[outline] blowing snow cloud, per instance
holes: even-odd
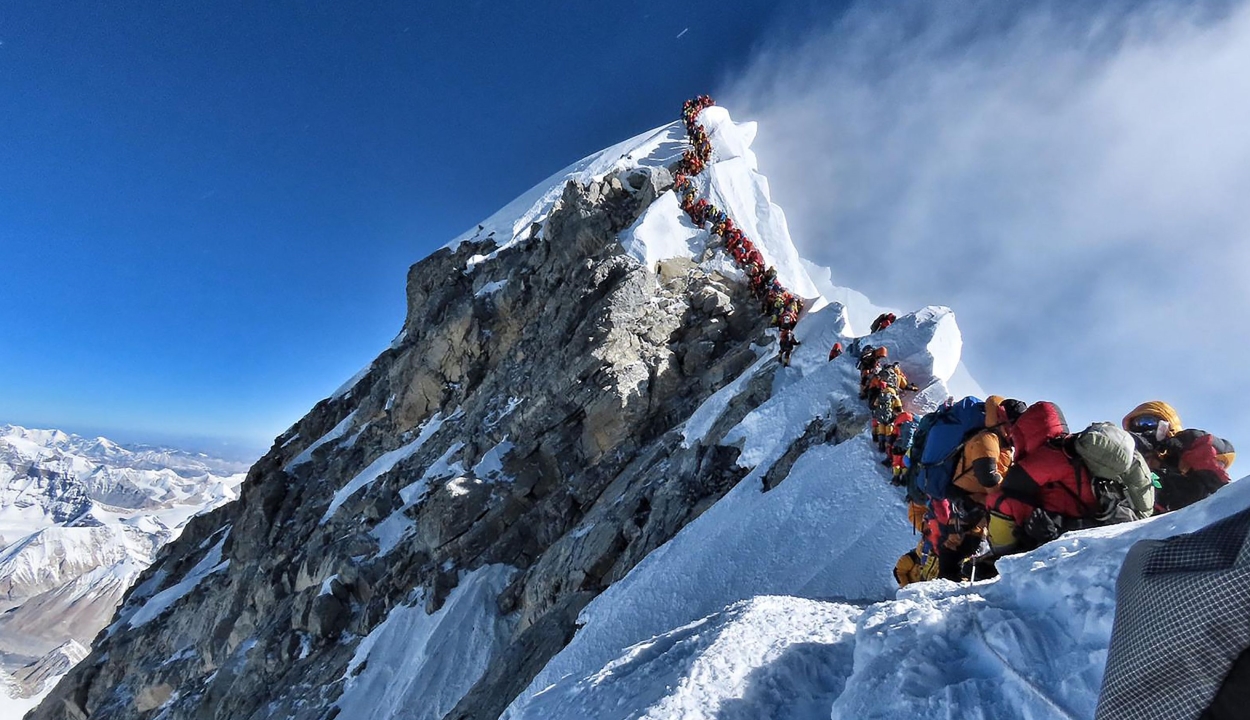
[[[761,48],[750,66],[722,95],[743,115],[762,121],[758,153],[805,255],[832,267],[835,281],[865,290],[878,301],[909,309],[928,303],[950,304],[960,314],[968,363],[987,390],[1060,401],[1074,426],[1096,419],[1116,419],[1141,400],[1158,397],[1176,404],[1185,420],[1237,440],[1250,432],[1237,403],[1250,379],[1242,359],[1250,349],[1247,286],[1250,179],[1250,14],[1246,4],[1192,7],[1161,3],[1101,12],[1050,5],[912,3],[887,9],[864,3],[795,43]]]

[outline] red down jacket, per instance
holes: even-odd
[[[1084,518],[1097,511],[1099,504],[1093,492],[1090,473],[1081,462],[1064,450],[1062,439],[1068,437],[1068,427],[1061,411],[1052,402],[1038,402],[1028,408],[1012,426],[1011,435],[1015,451],[1015,461],[1004,477],[1003,483],[987,496],[987,506],[1022,526],[1036,507],[1070,518]]]

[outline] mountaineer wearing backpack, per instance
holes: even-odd
[[[896,392],[882,390],[875,395],[871,404],[872,420],[872,438],[881,453],[886,453],[889,440],[893,437],[895,419],[903,411],[903,405]]]
[[[1235,450],[1231,442],[1201,430],[1187,429],[1179,432],[1156,447],[1156,451],[1162,458],[1158,472],[1160,485],[1156,506],[1167,512],[1188,506],[1213,494],[1232,480],[1227,472],[1235,457]]]
[[[948,520],[948,508],[942,500],[938,502],[909,503],[909,521],[921,536],[915,548],[902,555],[896,563],[894,576],[901,588],[915,582],[928,581],[940,576],[939,548],[942,540],[941,529]]]
[[[1150,516],[1154,507],[1154,487],[1151,473],[1132,436],[1112,423],[1095,423],[1079,433],[1056,432],[1053,423],[1044,434],[1035,431],[1041,424],[1031,422],[1023,427],[1027,411],[1012,428],[1012,436],[1023,453],[1006,473],[1000,491],[992,492],[987,500],[996,515],[990,519],[1010,522],[1016,542],[1034,546],[1052,540],[1069,530],[1136,520]],[[996,534],[991,526],[991,545],[1013,545],[1002,530]]]
[[[964,572],[972,572],[969,562],[981,547],[989,517],[986,507],[987,494],[999,485],[1011,464],[1013,456],[1009,439],[1010,425],[1024,413],[1026,407],[1023,402],[991,395],[984,401],[984,424],[967,432],[957,452],[958,458],[947,491],[952,521],[944,530],[939,559],[942,577],[954,580],[964,578]],[[992,568],[985,568],[984,572],[992,575]]]
[[[985,501],[990,513],[987,527],[990,544],[995,556],[1031,549],[1040,544],[1025,533],[1025,526],[1038,504],[1035,490],[1038,484],[1025,472],[1023,477],[1014,477],[1011,487],[1003,483],[988,491]],[[1052,443],[1068,435],[1066,420],[1058,406],[1042,400],[1030,406],[1013,423],[1009,432],[1014,452],[1014,467],[1008,469],[1008,475],[1018,475],[1024,471],[1018,469],[1021,462],[1039,452],[1055,450]],[[1044,458],[1054,459],[1053,455],[1043,455]]]
[[[915,436],[918,423],[912,413],[903,411],[895,418],[890,450],[890,461],[893,477],[892,482],[900,484],[905,469],[906,457]]]
[[[1022,401],[991,395],[985,401],[985,427],[964,441],[961,457],[951,482],[958,491],[951,493],[954,497],[971,499],[984,507],[987,493],[999,485],[1012,462],[1013,454],[1010,444],[1010,427],[1027,409]]]
[[[1178,414],[1169,404],[1159,401],[1151,401],[1140,405],[1122,419],[1122,426],[1134,435],[1150,467],[1158,474],[1159,488],[1155,496],[1155,512],[1167,512],[1185,507],[1209,496],[1231,481],[1227,471],[1235,457],[1235,450],[1230,442],[1201,430],[1183,429]]]
[[[938,577],[938,558],[927,540],[922,539],[915,549],[909,551],[899,558],[893,572],[895,578],[901,588],[913,583],[931,580]]]
[[[888,356],[888,350],[885,346],[877,347],[867,344],[861,354],[857,366],[861,372],[860,399],[868,399],[870,384],[877,372],[881,369],[881,365]]]
[[[897,361],[881,367],[869,382],[869,401],[871,402],[876,392],[886,391],[900,394],[905,390],[914,392],[920,390],[917,386],[909,382]]]
[[[887,328],[896,321],[896,316],[892,313],[881,313],[873,322],[870,327],[870,332],[875,333]]]

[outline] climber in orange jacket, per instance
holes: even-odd
[[[985,401],[985,428],[966,440],[951,483],[958,489],[953,494],[957,497],[970,499],[983,506],[989,491],[1001,484],[1013,457],[1010,438],[1012,424],[1028,409],[1022,401],[991,395]]]

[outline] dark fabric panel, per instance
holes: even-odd
[[[1221,686],[1211,705],[1204,711],[1199,720],[1247,720],[1250,716],[1250,649],[1246,649],[1236,660]]]

